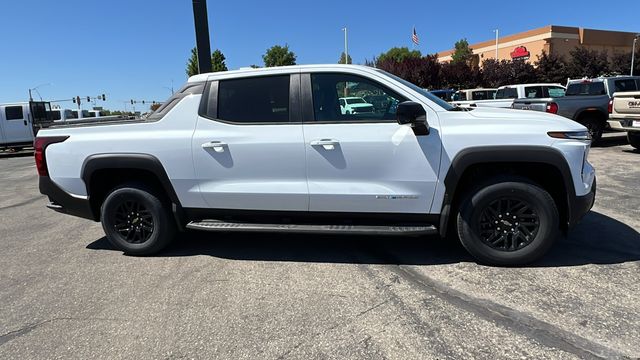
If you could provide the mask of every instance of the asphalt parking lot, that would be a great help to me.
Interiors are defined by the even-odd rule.
[[[525,268],[499,268],[477,265],[459,245],[434,238],[387,238],[257,234],[239,235],[184,233],[168,250],[152,258],[127,257],[111,248],[98,224],[46,210],[46,199],[38,193],[36,170],[31,156],[0,154],[0,355],[2,359],[68,358],[203,359],[326,359],[528,358],[545,359],[594,358],[640,358],[640,152],[635,151],[619,136],[613,136],[591,151],[590,160],[598,170],[598,195],[593,211],[541,261]]]

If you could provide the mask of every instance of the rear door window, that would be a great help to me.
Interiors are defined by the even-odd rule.
[[[565,89],[561,87],[560,87],[548,86],[550,87],[546,87],[547,96],[546,94],[545,97],[564,97],[565,95]]]
[[[21,120],[24,118],[23,113],[23,107],[21,106],[7,106],[5,109],[5,116],[6,120]]]
[[[542,86],[533,86],[531,87],[525,87],[525,98],[541,98],[543,97],[543,93]]]
[[[289,122],[289,101],[290,75],[280,75],[278,76],[271,76],[225,80],[219,81],[218,94],[218,119],[231,122],[244,123],[278,123]]]
[[[516,88],[502,88],[497,91],[495,99],[517,99],[518,97],[518,93]]]

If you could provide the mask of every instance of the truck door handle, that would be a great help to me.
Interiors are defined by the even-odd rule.
[[[329,139],[321,139],[319,140],[314,140],[310,142],[310,145],[315,147],[316,146],[321,146],[326,150],[334,150],[335,148],[339,143],[337,140]]]
[[[220,153],[224,152],[227,145],[226,143],[219,141],[211,141],[206,143],[202,144],[202,148],[205,149],[213,149],[215,152]]]

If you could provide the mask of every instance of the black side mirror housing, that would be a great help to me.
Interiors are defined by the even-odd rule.
[[[406,101],[398,104],[396,114],[398,123],[402,125],[406,124],[410,124],[416,135],[429,135],[429,126],[427,120],[426,112],[424,108],[421,104],[411,101]]]

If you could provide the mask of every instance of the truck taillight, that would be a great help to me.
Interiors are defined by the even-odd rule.
[[[558,112],[558,107],[557,103],[551,102],[552,103],[548,103],[546,107],[546,112],[549,113],[557,114]]]
[[[62,142],[69,138],[69,136],[53,136],[51,137],[36,137],[34,141],[34,153],[35,161],[38,173],[41,176],[48,176],[48,172],[45,155],[45,151],[47,146],[51,144],[58,143]]]
[[[608,113],[612,115],[613,109],[614,98],[611,98],[608,104]]]

